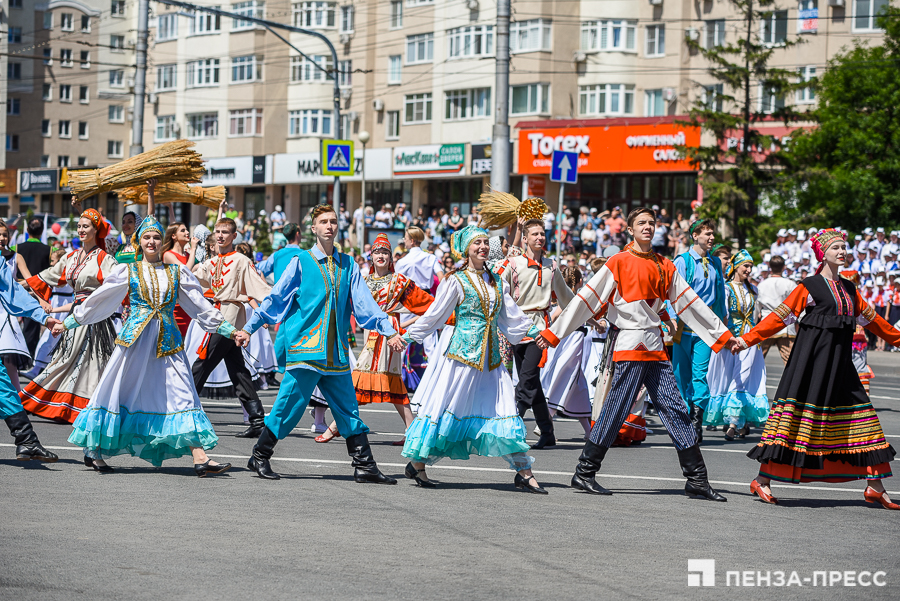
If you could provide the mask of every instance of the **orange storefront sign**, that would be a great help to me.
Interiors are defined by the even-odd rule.
[[[578,166],[579,173],[602,173],[691,171],[691,166],[675,150],[675,145],[700,146],[700,132],[698,128],[683,127],[669,122],[652,124],[625,124],[619,125],[528,129],[523,126],[519,132],[518,157],[518,174],[549,174],[551,167],[551,156],[554,149],[579,153]]]

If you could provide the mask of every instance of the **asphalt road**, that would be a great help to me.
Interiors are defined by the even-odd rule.
[[[514,490],[513,475],[502,460],[480,458],[439,464],[429,470],[441,487],[427,491],[402,478],[397,487],[355,484],[343,441],[315,445],[307,415],[296,432],[278,445],[273,467],[284,476],[279,482],[261,481],[244,468],[253,442],[235,438],[242,415],[235,400],[204,404],[222,440],[210,456],[236,465],[227,475],[197,479],[188,458],[156,468],[131,458],[112,458],[116,473],[102,476],[81,465],[82,452],[66,442],[70,427],[34,419],[43,443],[61,455],[60,463],[45,465],[16,463],[10,437],[0,437],[0,599],[367,599],[680,599],[685,598],[900,599],[900,513],[873,508],[862,500],[862,483],[774,486],[782,505],[766,506],[750,495],[748,485],[758,466],[744,454],[758,439],[758,431],[744,441],[725,442],[721,432],[707,432],[703,450],[714,485],[729,498],[727,504],[688,499],[672,443],[655,417],[646,444],[610,451],[599,480],[616,494],[600,498],[573,491],[567,485],[579,453],[581,429],[577,422],[560,420],[557,427],[562,444],[553,450],[534,451],[536,475],[551,494],[539,497]],[[900,447],[900,354],[872,354],[873,400],[889,440]],[[402,436],[402,421],[391,406],[362,409],[381,469],[400,478],[406,461],[391,443]],[[688,559],[715,559],[715,587],[688,587]],[[727,587],[726,571],[770,574],[772,588]],[[844,586],[844,572],[885,572],[875,579],[885,586]],[[775,352],[769,354],[771,393],[781,366]],[[824,587],[816,571],[841,572],[841,580]],[[888,488],[900,501],[900,485],[888,479]],[[270,406],[273,390],[260,395]]]

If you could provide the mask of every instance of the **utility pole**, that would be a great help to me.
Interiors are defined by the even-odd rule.
[[[509,70],[510,58],[509,43],[510,21],[510,0],[497,0],[496,46],[496,89],[495,120],[492,135],[492,157],[491,184],[492,188],[504,192],[510,192],[509,174],[511,170],[509,112]]]
[[[128,155],[133,156],[144,152],[143,141],[144,109],[145,105],[149,16],[149,0],[138,0],[138,20],[136,50],[136,67],[133,102],[132,141]]]

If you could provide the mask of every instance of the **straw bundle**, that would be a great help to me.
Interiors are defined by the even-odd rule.
[[[539,198],[531,197],[522,202],[511,194],[491,189],[480,196],[479,203],[480,226],[486,229],[493,230],[504,228],[515,222],[518,218],[531,219],[540,219],[547,211],[547,205]]]
[[[160,145],[155,148],[105,168],[94,170],[70,171],[69,182],[72,193],[80,201],[100,193],[144,183],[149,179],[155,178],[162,182],[180,181],[185,182],[200,182],[205,172],[201,155],[192,149],[195,143],[185,140],[177,140]]]
[[[181,182],[167,182],[156,185],[155,194],[155,203],[189,203],[213,209],[217,209],[226,195],[225,186],[218,186],[207,188],[203,188],[199,186],[189,186]],[[147,185],[133,186],[117,190],[119,200],[127,204],[148,204]]]

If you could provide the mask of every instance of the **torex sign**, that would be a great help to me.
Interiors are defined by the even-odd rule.
[[[548,174],[551,170],[551,157],[554,151],[576,152],[578,156],[578,173],[604,173],[658,171],[684,171],[692,169],[675,149],[676,145],[698,146],[700,141],[699,130],[667,123],[628,125],[528,129],[522,126],[519,133],[518,163],[517,174]]]

